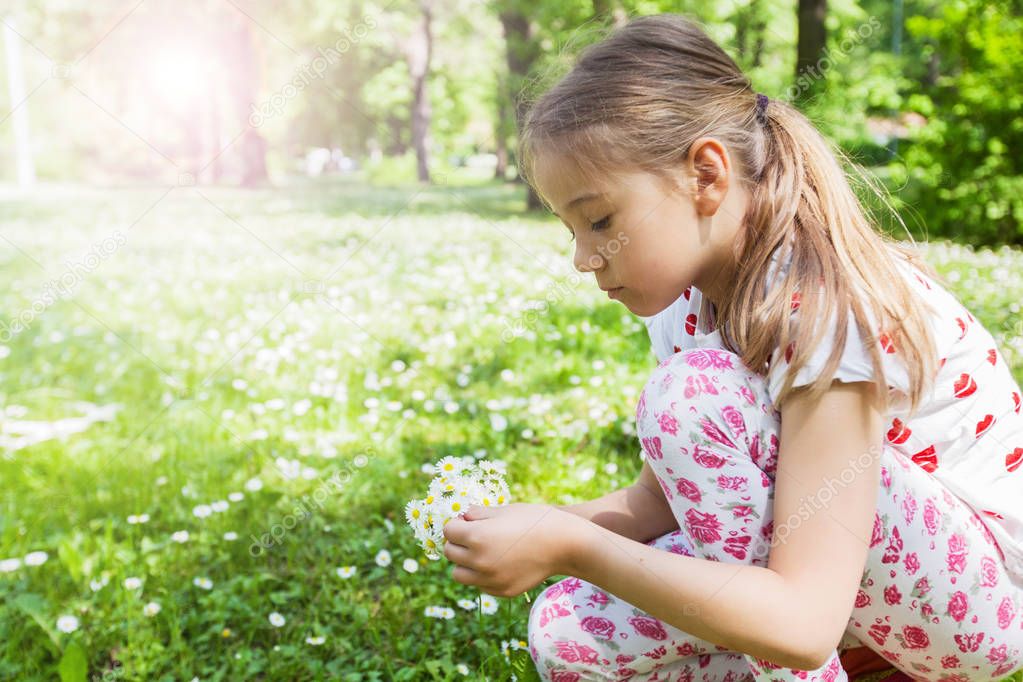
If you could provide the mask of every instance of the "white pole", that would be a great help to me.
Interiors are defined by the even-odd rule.
[[[18,183],[23,187],[27,187],[35,183],[35,169],[31,151],[29,127],[23,68],[21,57],[19,38],[14,29],[14,16],[7,16],[4,21],[4,35],[9,87],[12,125],[15,141],[15,153]]]

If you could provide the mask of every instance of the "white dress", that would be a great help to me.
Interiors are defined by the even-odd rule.
[[[882,360],[891,398],[884,439],[887,446],[898,450],[941,482],[951,492],[968,504],[981,518],[999,544],[1007,570],[1023,583],[1023,416],[1021,412],[1021,390],[988,331],[951,293],[907,262],[896,256],[900,269],[916,291],[932,302],[938,313],[930,320],[941,366],[931,393],[924,398],[917,413],[909,419],[908,376],[892,344],[882,343]],[[677,352],[697,348],[724,348],[719,330],[714,330],[713,306],[692,286],[665,310],[644,319],[658,362]],[[833,378],[848,382],[873,380],[872,362],[851,312],[848,317],[847,342]],[[797,374],[792,386],[808,385],[821,373],[835,336],[832,328],[806,365]],[[788,364],[779,347],[772,354],[766,375],[770,397],[777,400]],[[772,259],[772,274],[777,266],[777,256]],[[798,320],[798,306],[794,306],[792,315]]]

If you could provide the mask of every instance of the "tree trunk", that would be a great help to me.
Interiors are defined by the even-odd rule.
[[[521,133],[525,116],[527,104],[523,99],[521,89],[526,82],[530,71],[541,52],[528,18],[519,8],[506,6],[499,15],[503,30],[506,46],[506,57],[509,74],[509,86],[515,111],[516,131]],[[542,209],[543,204],[531,186],[525,182],[527,194],[527,210]],[[516,181],[523,181],[519,160],[516,154]]]
[[[497,80],[496,109],[495,113],[496,117],[494,127],[496,163],[494,179],[503,181],[506,179],[508,160],[508,138],[511,132],[509,124],[511,110],[508,93],[507,79],[500,73]]]
[[[624,25],[628,20],[627,14],[621,3],[621,0],[593,0],[593,6],[594,16],[597,21],[602,24],[617,27]]]
[[[412,140],[416,155],[418,180],[423,183],[430,183],[428,137],[431,114],[427,82],[432,53],[432,36],[431,29],[433,0],[419,0],[421,15],[417,28],[406,49],[406,54],[413,87],[413,101],[411,117]]]
[[[826,33],[825,20],[827,12],[826,0],[799,0],[798,9],[798,30],[796,71],[797,101],[804,103],[809,102],[815,94],[822,90],[824,82],[824,71],[820,68],[826,45]]]
[[[14,139],[16,174],[20,187],[27,187],[34,184],[36,178],[34,162],[31,150],[28,113],[19,38],[16,33],[14,16],[8,16],[4,21],[4,37],[8,76],[8,84],[11,107],[10,114]]]

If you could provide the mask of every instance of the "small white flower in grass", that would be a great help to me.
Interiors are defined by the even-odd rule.
[[[48,554],[44,551],[35,551],[26,555],[23,560],[26,566],[39,566],[46,562],[48,558]]]
[[[502,415],[498,413],[491,413],[489,417],[492,430],[498,432],[502,432],[508,427],[508,420]]]
[[[415,573],[418,569],[418,564],[415,559],[410,558],[406,558],[403,562],[403,569],[410,573]]]
[[[502,380],[508,382],[512,382],[515,378],[515,374],[512,370],[508,369],[503,369],[500,374]]]
[[[254,492],[260,490],[263,486],[263,482],[257,477],[253,477],[246,482],[244,486],[247,491]]]
[[[232,531],[228,531],[223,534],[223,539],[226,541],[233,541],[237,540],[238,536],[236,532]]]
[[[381,549],[375,556],[375,561],[378,566],[385,567],[391,564],[391,555],[389,551],[385,549]]]
[[[275,627],[281,627],[287,622],[284,616],[277,612],[272,612],[268,617],[269,622]]]
[[[433,606],[427,606],[424,610],[424,616],[442,619],[450,619],[454,618],[454,610],[449,607]]]
[[[205,504],[201,504],[193,507],[192,514],[198,518],[205,518],[209,516],[213,512],[210,506]]]
[[[456,665],[456,671],[465,676],[469,675],[470,671],[467,665],[463,663],[460,663]]]
[[[140,515],[129,515],[127,518],[127,522],[131,525],[142,524],[148,522],[150,518],[148,514],[142,514]]]
[[[212,589],[213,583],[209,578],[203,577],[197,577],[193,579],[193,584],[197,587],[203,589],[208,590]]]
[[[356,572],[356,566],[344,566],[336,569],[336,573],[340,578],[347,579],[353,576]]]
[[[495,597],[488,594],[482,593],[478,599],[479,604],[481,605],[481,609],[484,614],[489,615],[496,613],[498,609],[498,603]]]
[[[325,636],[307,636],[305,640],[307,644],[314,646],[322,645],[325,641]]]
[[[89,584],[90,588],[93,592],[97,592],[101,589],[108,584],[109,580],[108,576],[104,575],[100,579],[96,579],[90,580]]]
[[[229,507],[228,501],[223,500],[219,500],[211,503],[210,506],[211,510],[215,513],[225,512]]]
[[[238,502],[244,499],[244,494],[240,492],[232,492],[228,495],[228,499],[232,502]]]
[[[67,633],[71,633],[77,630],[79,626],[79,621],[74,615],[61,615],[57,620],[56,624],[58,629],[62,632]]]
[[[460,599],[456,602],[458,606],[468,611],[472,611],[476,609],[477,605],[476,601],[469,599]]]
[[[189,532],[186,530],[183,530],[174,532],[171,537],[173,541],[180,543],[186,543],[189,539]]]
[[[21,567],[21,559],[17,558],[12,558],[0,561],[0,573],[7,573],[12,572]]]
[[[135,590],[141,587],[142,583],[141,579],[137,577],[128,577],[124,579],[123,584],[124,587],[129,590]]]
[[[148,617],[152,617],[158,614],[161,610],[161,605],[157,602],[149,602],[144,606],[143,611],[144,615]]]

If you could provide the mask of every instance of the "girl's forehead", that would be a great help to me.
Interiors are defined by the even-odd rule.
[[[582,194],[604,194],[612,187],[606,180],[601,180],[600,176],[586,168],[577,160],[565,154],[549,152],[536,155],[534,169],[534,176],[540,192],[553,206],[556,211],[564,207],[573,199]]]

